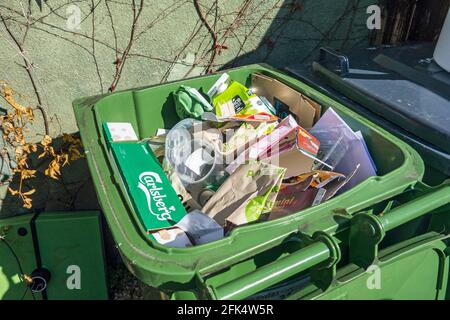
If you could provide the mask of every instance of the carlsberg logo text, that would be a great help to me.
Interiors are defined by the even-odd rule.
[[[146,197],[147,201],[147,205],[150,212],[152,214],[159,220],[172,220],[171,211],[175,210],[174,206],[167,207],[165,201],[167,196],[164,193],[162,186],[162,182],[160,177],[157,173],[153,172],[144,172],[139,175],[138,187],[142,190]]]

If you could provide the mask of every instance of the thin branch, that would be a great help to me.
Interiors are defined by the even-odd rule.
[[[190,35],[186,40],[178,51],[178,52],[170,63],[170,64],[160,81],[160,83],[167,81],[167,79],[175,64],[179,64],[179,59],[184,52],[187,48],[193,41],[199,33],[202,28],[202,24],[199,20],[193,29],[193,31]]]
[[[229,35],[235,35],[234,30],[236,28],[240,25],[241,21],[245,18],[245,15],[251,3],[251,0],[246,0],[237,13],[232,23],[226,28],[223,36],[218,40],[218,33],[214,30],[206,19],[206,17],[200,7],[198,0],[193,0],[197,11],[201,19],[209,31],[214,33],[213,38],[213,44],[212,48],[199,58],[192,66],[185,75],[186,78],[198,64],[202,62],[208,52],[212,51],[212,55],[207,66],[206,71],[208,73],[212,72],[211,68],[215,63],[216,57],[220,54],[223,49],[229,49],[225,44],[226,40],[231,36]]]
[[[240,55],[243,50],[246,43],[250,36],[260,24],[267,16],[270,13],[279,5],[280,1],[281,0],[278,0],[272,7],[263,14],[260,18],[252,27],[250,31],[245,38],[242,44],[235,57],[236,60]]]
[[[98,1],[97,5],[94,4],[94,0],[91,0],[92,28],[92,55],[97,75],[99,79],[99,81],[101,93],[103,93],[103,83],[98,63],[96,56],[95,47],[95,40],[94,42],[95,36],[95,10],[99,2]]]
[[[138,33],[136,34],[135,39],[136,40],[137,40],[144,34],[149,30],[155,26],[158,22],[163,21],[164,18],[166,18],[180,8],[186,4],[190,2],[190,1],[185,0],[180,3],[175,2],[161,11],[155,18]]]
[[[213,63],[214,63],[216,56],[218,52],[216,49],[218,45],[218,37],[212,26],[210,24],[206,18],[201,8],[198,0],[194,0],[194,5],[200,19],[208,30],[208,31],[213,39],[213,45],[211,50],[212,52],[211,58],[209,63],[207,67],[207,72],[210,72],[210,68]]]
[[[309,59],[310,56],[317,51],[319,47],[323,45],[323,43],[326,39],[330,40],[330,35],[334,30],[338,29],[343,20],[349,12],[354,11],[359,9],[360,8],[355,8],[350,5],[350,0],[347,3],[346,7],[341,15],[336,20],[324,35],[324,36],[309,52],[301,61],[301,63],[302,63]]]
[[[113,18],[111,10],[109,5],[109,1],[107,0],[105,0],[105,3],[110,21],[111,25],[111,28],[113,32],[114,44],[115,58],[117,59],[114,61],[118,61],[119,58],[118,41],[117,35]]]
[[[36,107],[42,114],[45,130],[45,134],[48,135],[49,133],[49,127],[48,118],[46,112],[43,108],[43,105],[40,93],[37,87],[36,82],[34,76],[32,72],[33,65],[25,56],[25,51],[21,43],[17,39],[10,29],[3,16],[0,13],[0,17],[5,28],[7,32],[16,45],[19,51],[23,58],[25,65],[25,69],[27,73],[34,90],[34,91],[38,104]]]
[[[133,22],[131,28],[130,36],[128,44],[122,55],[122,56],[119,60],[115,62],[116,66],[116,72],[111,85],[110,84],[109,91],[114,92],[120,80],[124,66],[126,61],[129,56],[130,51],[135,39],[134,39],[138,21],[144,7],[144,0],[140,0],[139,8],[136,12],[136,2],[137,1],[133,0],[132,4],[133,18]]]

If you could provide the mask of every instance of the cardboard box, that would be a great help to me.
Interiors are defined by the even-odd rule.
[[[251,159],[256,160],[268,157],[273,154],[278,153],[278,147],[286,138],[295,136],[298,125],[292,116],[289,116],[284,119],[272,130],[270,134],[264,136],[256,143],[252,145],[247,149],[243,152],[239,154],[237,158],[233,161],[226,167],[226,171],[231,174],[242,164]]]
[[[260,160],[266,163],[270,163],[287,169],[285,177],[290,177],[311,171],[320,145],[320,142],[312,136],[305,130],[298,125],[293,116],[289,115],[278,124],[271,133],[263,137],[256,143],[243,152],[232,162],[226,168],[227,172],[231,174],[240,165],[249,159]]]
[[[273,106],[277,109],[277,100],[288,106],[289,110],[294,116],[295,120],[304,128],[308,129],[312,127],[316,121],[320,118],[321,106],[310,98],[303,95],[297,91],[279,81],[264,75],[256,73],[252,75],[252,89],[256,95],[266,97]]]
[[[186,211],[170,183],[152,150],[146,142],[142,143],[134,141],[130,142],[116,142],[109,140],[109,147],[120,175],[128,196],[132,203],[142,224],[147,232],[169,228],[173,226],[177,223],[186,215]],[[104,124],[104,129],[107,137],[111,137],[109,130],[108,124]]]
[[[105,132],[109,141],[119,142],[120,141],[136,141],[139,139],[138,138],[131,124],[132,123],[116,122],[105,123],[106,128]]]
[[[290,146],[279,153],[275,154],[270,157],[262,159],[261,161],[275,165],[286,169],[285,178],[287,178],[295,176],[311,171],[314,163],[314,158],[299,151],[296,146],[295,142]]]

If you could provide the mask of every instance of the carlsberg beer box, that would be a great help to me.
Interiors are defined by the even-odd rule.
[[[156,157],[147,143],[137,141],[137,137],[134,133],[133,129],[129,123],[106,123],[103,125],[110,151],[114,158],[117,168],[121,176],[129,198],[135,208],[140,220],[150,237],[155,238],[150,234],[157,230],[171,228],[177,223],[186,215],[186,211],[166,176]],[[132,137],[133,140],[127,140],[123,137]]]

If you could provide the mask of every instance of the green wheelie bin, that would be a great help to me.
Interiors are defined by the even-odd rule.
[[[168,294],[174,299],[242,299],[269,296],[273,298],[337,298],[343,291],[349,298],[363,297],[356,284],[345,286],[345,279],[361,279],[357,283],[364,283],[365,272],[374,265],[389,271],[392,277],[396,277],[399,270],[408,268],[411,262],[406,257],[421,261],[424,255],[433,256],[433,263],[423,267],[428,277],[437,276],[429,285],[429,290],[420,297],[429,298],[444,298],[447,290],[448,258],[446,234],[450,188],[446,183],[433,188],[421,183],[424,172],[423,161],[415,150],[402,141],[343,105],[296,79],[266,65],[250,65],[226,71],[232,79],[251,87],[251,74],[261,73],[284,83],[321,104],[324,111],[330,106],[345,120],[352,129],[361,130],[378,170],[378,176],[367,179],[350,190],[323,203],[283,218],[239,227],[222,240],[188,248],[165,247],[149,239],[127,197],[123,181],[113,162],[102,127],[104,122],[130,122],[140,138],[152,137],[158,128],[171,128],[178,120],[171,95],[181,84],[205,90],[210,87],[221,75],[214,74],[104,95],[78,99],[73,104],[91,174],[102,209],[123,259],[129,270],[143,282]],[[379,291],[373,298],[416,298],[413,291],[396,292],[399,287],[390,281],[392,288]]]

